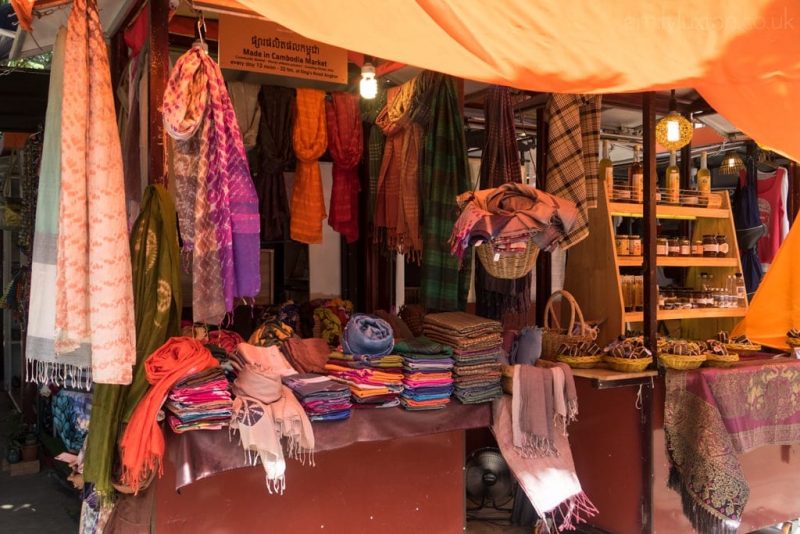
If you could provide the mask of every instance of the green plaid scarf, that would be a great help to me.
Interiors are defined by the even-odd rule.
[[[458,259],[450,255],[448,240],[458,214],[456,196],[470,188],[465,137],[457,93],[453,79],[444,75],[427,71],[420,74],[417,89],[419,102],[417,120],[426,119],[420,159],[420,183],[421,217],[423,224],[423,242],[421,296],[422,304],[429,310],[464,310],[469,287],[471,258],[467,256],[463,262],[464,267],[460,270]]]
[[[97,493],[104,499],[113,495],[112,474],[117,438],[120,433],[121,423],[128,420],[137,404],[149,387],[144,369],[144,360],[170,337],[180,335],[180,317],[182,306],[180,277],[181,261],[178,245],[176,210],[169,192],[162,185],[150,185],[144,192],[142,209],[133,227],[130,240],[133,275],[136,333],[136,359],[133,381],[129,386],[95,384],[95,389],[85,457],[84,478],[95,484]]]
[[[367,158],[368,192],[367,220],[372,223],[374,219],[378,179],[382,163],[385,137],[381,128],[375,124],[376,118],[387,103],[387,92],[379,89],[377,96],[371,100],[361,99],[361,112],[362,120],[367,126],[367,143],[366,150]]]

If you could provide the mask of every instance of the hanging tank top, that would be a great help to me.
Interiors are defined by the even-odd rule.
[[[782,242],[782,231],[781,224],[786,215],[782,191],[782,182],[787,179],[785,168],[778,168],[772,176],[767,178],[760,178],[765,175],[761,172],[757,182],[758,196],[758,205],[761,221],[767,228],[766,234],[759,240],[758,247],[759,260],[763,264],[771,264]]]

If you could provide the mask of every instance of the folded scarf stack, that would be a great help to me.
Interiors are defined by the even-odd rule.
[[[470,404],[487,402],[502,396],[501,377],[501,361],[505,358],[502,346],[502,327],[499,322],[462,312],[446,312],[426,315],[424,322],[424,332],[427,337],[453,348],[455,364],[453,370],[455,395],[461,403]]]
[[[193,430],[218,430],[228,425],[231,416],[232,400],[227,379],[223,370],[217,366],[187,377],[177,382],[169,394],[166,406],[171,413],[168,417],[168,421],[171,428],[175,433],[181,433]]]
[[[306,373],[283,377],[283,383],[292,390],[300,402],[311,421],[330,421],[343,420],[349,418],[351,414],[352,404],[350,400],[350,388],[345,384],[340,383],[320,374]]]
[[[453,380],[451,372],[454,364],[452,348],[423,337],[417,337],[398,342],[395,346],[395,351],[403,356],[404,388],[400,401],[403,407],[409,410],[431,410],[444,408],[450,402],[450,397],[453,392]]]
[[[399,405],[399,396],[403,389],[403,374],[396,369],[383,370],[379,367],[372,367],[368,357],[349,357],[341,353],[333,352],[329,358],[329,362],[325,367],[330,377],[349,386],[355,408],[387,408]],[[368,366],[360,368],[349,366],[358,361]],[[379,357],[378,362],[388,357]]]
[[[285,340],[281,345],[281,350],[294,369],[301,373],[323,373],[328,357],[330,350],[327,344],[323,339],[317,338],[311,338],[303,339],[296,337],[292,337]]]

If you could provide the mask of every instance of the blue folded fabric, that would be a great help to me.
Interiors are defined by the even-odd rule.
[[[516,342],[512,351],[511,360],[511,364],[525,364],[534,365],[541,355],[542,345],[542,329],[537,327],[525,327],[520,332]]]
[[[342,338],[343,351],[348,354],[374,356],[384,356],[390,354],[394,346],[393,330],[387,322],[376,316],[364,314],[355,314],[350,319],[345,327]]]

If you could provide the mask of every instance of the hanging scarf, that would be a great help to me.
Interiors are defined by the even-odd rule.
[[[295,154],[298,160],[291,203],[291,239],[302,243],[311,244],[322,242],[322,220],[326,217],[325,203],[318,159],[327,149],[327,136],[325,110],[325,92],[314,89],[296,89],[297,114],[293,132],[293,145]]]
[[[450,255],[448,241],[449,236],[458,215],[456,196],[469,189],[469,172],[462,116],[453,79],[440,74],[425,71],[419,76],[420,92],[430,100],[430,120],[425,129],[421,155],[420,190],[424,226],[423,230],[422,281],[421,294],[422,304],[429,310],[461,310],[465,308],[471,273],[469,267],[460,270],[458,259]],[[471,258],[467,257],[464,266],[470,266]]]
[[[490,86],[484,102],[484,112],[486,123],[485,142],[481,156],[480,177],[480,187],[484,189],[497,187],[507,182],[522,183],[519,152],[516,139],[514,110],[509,88],[500,86]],[[508,310],[517,313],[526,312],[530,305],[531,281],[531,273],[516,280],[498,279],[487,273],[479,261],[476,265],[475,288],[477,313],[482,316],[500,320]]]
[[[176,142],[176,180],[178,187],[178,209],[185,254],[191,253],[193,264],[193,312],[195,321],[218,323],[226,312],[233,312],[234,297],[255,297],[260,289],[260,258],[259,223],[257,200],[235,115],[219,67],[199,44],[180,57],[174,67],[164,95],[163,113],[165,129]],[[220,302],[220,287],[224,301]]]
[[[257,84],[240,81],[230,81],[227,85],[229,94],[242,138],[245,149],[249,149],[255,146],[258,133],[261,114],[261,110],[258,101],[259,93],[261,86]]]
[[[130,251],[128,246],[122,161],[106,46],[96,3],[75,0],[68,20],[64,63],[65,75],[63,85],[61,155],[61,192],[59,206],[59,239],[56,278],[55,353],[69,359],[68,354],[85,345],[90,346],[92,377],[95,383],[128,384],[132,378],[131,368],[135,362],[135,341]]]
[[[333,181],[330,206],[329,224],[335,230],[343,235],[348,243],[353,243],[358,239],[359,233],[358,221],[359,217],[358,208],[360,187],[358,169],[363,149],[363,132],[358,108],[359,96],[349,93],[337,92],[332,94],[331,100],[326,102],[326,109],[329,149],[333,162]]]
[[[137,333],[136,346],[137,358],[132,385],[126,386],[100,384],[95,387],[85,460],[84,479],[92,483],[102,499],[113,493],[111,475],[120,423],[128,420],[147,389],[148,384],[143,363],[148,356],[172,336],[178,335],[182,307],[176,209],[169,193],[162,185],[151,185],[144,190],[142,210],[132,228],[130,244],[133,270],[134,307]]]
[[[295,157],[292,148],[292,132],[294,121],[294,92],[291,88],[263,86],[259,95],[261,114],[258,142],[259,149],[258,190],[260,206],[262,237],[265,241],[284,240],[289,226],[289,210],[283,173],[290,165]]]
[[[419,158],[422,127],[411,120],[412,105],[416,83],[416,77],[397,88],[390,89],[387,98],[388,103],[376,119],[376,124],[381,127],[386,137],[382,162],[377,185],[378,190],[375,215],[375,226],[378,230],[377,238],[385,241],[388,248],[404,254],[409,253],[414,261],[419,261],[422,248],[419,221]]]
[[[370,223],[374,222],[378,180],[382,163],[385,139],[382,129],[376,123],[377,116],[386,105],[387,92],[379,89],[377,96],[373,100],[361,99],[361,117],[367,128],[367,144],[366,149],[367,157],[368,190],[367,213],[367,219]]]
[[[147,380],[151,386],[136,407],[124,432],[120,443],[122,471],[122,482],[137,493],[145,480],[156,471],[159,477],[163,474],[164,435],[157,421],[157,415],[169,392],[177,381],[185,377],[219,365],[217,361],[200,342],[190,338],[180,337],[173,337],[148,357],[144,363],[144,369]]]

